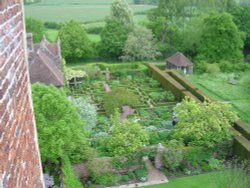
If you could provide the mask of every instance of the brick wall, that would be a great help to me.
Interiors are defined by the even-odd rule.
[[[16,188],[43,187],[42,171],[35,127],[33,112],[27,64],[26,41],[23,18],[23,11],[22,0],[0,0],[0,188]]]

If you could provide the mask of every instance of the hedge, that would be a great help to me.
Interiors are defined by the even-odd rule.
[[[203,92],[194,86],[188,81],[178,73],[173,71],[162,71],[154,65],[152,64],[146,64],[149,68],[149,70],[152,75],[152,77],[159,81],[165,89],[170,90],[176,97],[180,102],[185,96],[187,96],[194,99],[197,101],[205,102],[203,101],[208,100],[213,100]],[[238,156],[241,159],[250,159],[250,127],[246,123],[241,120],[235,122],[233,127],[231,130],[235,140],[234,141],[233,149],[234,155]]]
[[[181,100],[184,96],[183,91],[187,90],[186,89],[174,79],[169,75],[165,73],[155,66],[151,64],[147,64],[148,68],[149,66],[149,71],[152,75],[153,78],[160,82],[163,88],[172,92],[175,96],[178,101],[182,101]]]
[[[249,159],[250,159],[250,141],[245,138],[246,137],[240,136],[235,136],[234,139],[233,150],[233,154],[238,157],[238,158],[242,160]]]
[[[238,120],[238,121],[234,123],[234,128],[240,132],[244,137],[250,141],[250,126],[246,124],[246,123],[241,120]]]

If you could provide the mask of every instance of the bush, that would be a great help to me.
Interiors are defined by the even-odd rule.
[[[67,188],[81,188],[83,187],[81,183],[80,183],[78,179],[75,175],[73,170],[71,166],[70,160],[66,157],[65,156],[62,162],[62,166],[63,180],[64,183]]]
[[[168,149],[167,148],[165,152],[164,150],[163,158],[163,161],[164,167],[172,171],[175,171],[180,165],[180,163],[183,159],[183,155],[181,150],[177,150],[172,148]]]
[[[110,115],[114,113],[115,109],[118,109],[125,105],[127,105],[133,107],[134,107],[140,104],[140,100],[139,100],[138,96],[124,88],[114,88],[112,91],[104,94],[104,108],[107,114]]]
[[[62,24],[61,23],[53,22],[46,22],[45,21],[44,26],[49,29],[54,29],[59,30],[61,28]]]
[[[143,169],[139,169],[135,171],[136,178],[140,180],[142,180],[142,179],[147,177],[147,172],[145,168]]]
[[[215,75],[219,73],[220,72],[220,68],[218,64],[207,64],[206,71],[206,73]]]
[[[110,186],[114,184],[119,180],[117,176],[118,175],[115,175],[111,173],[105,173],[101,175],[95,177],[94,181],[99,184],[101,185]]]
[[[97,34],[98,35],[102,33],[103,29],[103,27],[101,26],[98,26],[94,27],[86,28],[86,32],[90,34]]]
[[[233,64],[228,61],[222,60],[219,62],[219,67],[222,72],[233,72],[234,71],[234,67]]]
[[[198,74],[202,74],[206,72],[207,68],[207,63],[204,61],[200,61],[196,64],[195,68],[195,72],[200,73]]]
[[[91,131],[96,125],[97,121],[97,113],[94,105],[91,104],[86,101],[88,100],[81,98],[77,98],[72,100],[73,104],[77,109],[78,113],[80,114],[81,120],[85,122],[86,127],[87,131]]]

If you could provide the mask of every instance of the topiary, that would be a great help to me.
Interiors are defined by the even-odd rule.
[[[140,105],[140,101],[137,95],[124,88],[114,88],[112,91],[104,94],[104,108],[107,114],[110,115],[114,113],[115,109],[118,109],[125,105],[127,105],[133,107]]]

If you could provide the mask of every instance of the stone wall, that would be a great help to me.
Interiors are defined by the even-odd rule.
[[[22,0],[0,0],[0,188],[16,188],[43,187],[42,171],[39,152],[32,103],[27,64],[26,40],[23,17],[23,9]]]

